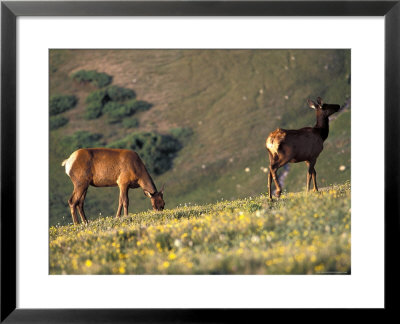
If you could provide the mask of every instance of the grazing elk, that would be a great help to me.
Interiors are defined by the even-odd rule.
[[[62,166],[65,166],[66,173],[70,178],[73,183],[74,187],[73,193],[68,201],[70,207],[73,223],[78,225],[78,219],[76,213],[76,207],[77,207],[83,223],[87,224],[87,220],[84,212],[84,201],[89,185],[96,187],[109,187],[118,186],[120,190],[119,202],[116,217],[120,217],[122,206],[124,207],[124,215],[127,216],[129,203],[128,192],[129,188],[136,188],[141,187],[145,195],[150,198],[153,209],[158,211],[164,209],[163,191],[164,187],[158,192],[153,181],[139,155],[134,151],[122,149],[94,148],[87,148],[85,149],[80,149],[72,153],[69,158],[62,162]]]
[[[271,186],[272,178],[276,187],[276,196],[279,197],[282,191],[277,176],[277,170],[288,163],[296,163],[305,161],[308,167],[307,180],[306,188],[308,193],[310,186],[311,178],[313,179],[314,191],[318,191],[316,179],[316,172],[314,168],[317,159],[323,148],[323,143],[328,136],[329,132],[329,116],[338,111],[341,107],[336,104],[324,104],[319,96],[316,103],[308,99],[307,101],[310,108],[314,108],[316,115],[316,125],[313,127],[307,127],[296,130],[287,130],[278,128],[269,135],[266,141],[266,147],[268,151],[270,163],[268,178],[268,186],[269,198],[272,199]]]

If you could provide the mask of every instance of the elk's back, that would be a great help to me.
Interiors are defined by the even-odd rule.
[[[65,166],[71,165],[68,174],[72,180],[76,179],[80,181],[84,181],[98,187],[116,186],[118,181],[133,182],[137,181],[137,175],[140,171],[142,162],[136,152],[129,150],[99,148],[90,148],[86,149],[80,149],[72,153]]]
[[[309,161],[317,158],[323,148],[323,141],[321,137],[314,128],[307,127],[297,130],[287,130],[278,128],[269,135],[266,142],[266,147],[275,159],[280,157],[284,160],[295,163],[305,161]]]

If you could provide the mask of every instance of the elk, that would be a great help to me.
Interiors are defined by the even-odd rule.
[[[84,210],[84,201],[89,185],[96,187],[111,187],[118,186],[120,190],[119,201],[116,217],[120,217],[122,206],[124,207],[124,215],[127,216],[129,203],[128,192],[129,188],[136,188],[141,187],[145,195],[150,198],[153,209],[159,211],[163,210],[165,205],[163,198],[164,185],[159,193],[144,164],[137,153],[131,150],[121,149],[95,148],[85,148],[79,149],[72,153],[70,157],[62,162],[62,166],[65,166],[66,173],[70,178],[74,186],[73,192],[68,202],[70,208],[72,219],[74,224],[78,224],[78,220],[76,212],[77,207],[83,223],[88,224]]]
[[[282,190],[277,177],[277,170],[288,163],[306,162],[308,167],[306,189],[309,193],[311,178],[313,179],[314,191],[318,191],[315,167],[316,161],[323,148],[323,144],[329,133],[329,116],[335,113],[340,109],[340,105],[323,103],[322,99],[318,97],[316,103],[307,98],[308,106],[315,110],[316,118],[316,123],[314,127],[307,127],[295,130],[287,130],[279,128],[270,133],[266,141],[266,146],[269,156],[270,163],[268,177],[268,188],[269,198],[272,199],[271,184],[273,178],[276,188],[276,195],[279,199]]]

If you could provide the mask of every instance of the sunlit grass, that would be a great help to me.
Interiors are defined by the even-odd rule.
[[[332,272],[350,273],[350,214],[350,183],[329,187],[318,193],[288,193],[270,203],[265,195],[234,201],[224,201],[214,204],[199,206],[189,205],[161,212],[150,211],[119,218],[109,217],[97,219],[86,226],[59,226],[50,228],[50,274],[318,274]]]

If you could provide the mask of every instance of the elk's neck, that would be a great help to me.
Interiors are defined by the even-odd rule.
[[[139,184],[142,189],[147,191],[153,194],[153,193],[157,192],[156,186],[155,185],[150,175],[147,172],[147,175],[142,177],[143,178],[139,180]]]
[[[328,137],[329,131],[329,118],[327,117],[321,116],[317,116],[317,122],[315,126],[313,127],[316,129],[318,129],[323,140],[324,140]]]

